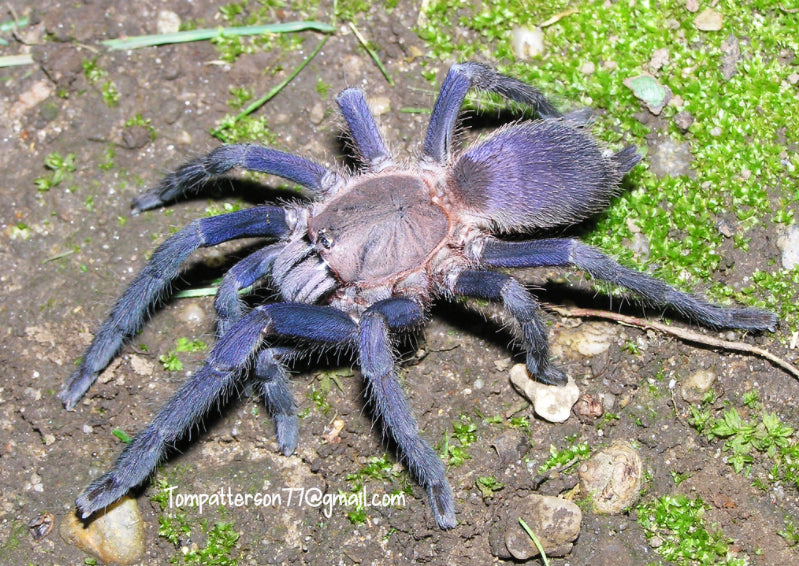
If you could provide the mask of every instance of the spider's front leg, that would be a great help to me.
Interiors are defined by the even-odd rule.
[[[166,293],[173,279],[178,276],[180,265],[197,249],[244,237],[280,237],[290,230],[284,209],[272,206],[261,206],[212,217],[195,220],[156,249],[148,263],[118,300],[96,334],[91,344],[85,353],[79,367],[65,384],[59,396],[65,407],[71,409],[95,381],[98,375],[111,361],[127,337],[132,335],[139,329],[151,307]]]
[[[206,361],[177,392],[151,423],[129,444],[116,461],[113,469],[96,480],[77,498],[76,504],[82,518],[86,518],[98,510],[108,506],[143,481],[150,475],[168,447],[184,436],[189,429],[201,419],[211,406],[229,391],[250,358],[260,345],[264,337],[271,334],[292,337],[330,344],[354,344],[357,337],[357,326],[346,314],[330,307],[293,303],[276,303],[257,307],[226,332],[213,349]]]
[[[299,423],[297,419],[297,409],[291,391],[288,375],[280,362],[280,357],[291,355],[291,349],[286,347],[279,348],[265,348],[258,353],[252,373],[255,384],[259,388],[265,404],[275,422],[278,446],[284,455],[291,456],[297,446],[297,439],[299,435]],[[276,256],[286,247],[281,243],[262,248],[246,257],[231,268],[224,276],[214,301],[217,317],[217,337],[221,339],[230,328],[246,314],[244,302],[240,298],[238,292],[270,274]]]
[[[600,251],[577,240],[557,238],[522,242],[508,242],[491,239],[487,240],[478,259],[485,266],[503,267],[573,266],[585,271],[593,277],[625,288],[635,293],[647,304],[657,307],[671,307],[684,316],[704,326],[714,328],[734,328],[750,330],[774,330],[778,320],[773,313],[755,308],[726,307],[709,303],[694,295],[681,291],[651,276],[622,266],[608,257]]]
[[[334,183],[335,175],[322,166],[293,154],[251,144],[232,144],[219,147],[207,154],[186,163],[165,177],[158,186],[137,197],[132,204],[133,214],[161,206],[190,194],[194,194],[212,179],[238,167],[251,171],[277,175],[319,193],[326,191]]]
[[[420,306],[411,300],[403,298],[395,298],[378,302],[365,311],[360,321],[360,364],[369,395],[374,404],[375,411],[382,421],[385,430],[396,442],[401,456],[414,476],[425,489],[437,524],[444,529],[454,528],[457,524],[455,517],[454,500],[451,488],[447,480],[443,463],[433,449],[420,437],[417,425],[397,379],[389,330],[400,330],[419,325],[423,319],[423,312]]]
[[[507,310],[520,325],[522,344],[526,352],[526,366],[531,375],[540,382],[553,385],[566,385],[567,376],[559,369],[550,363],[548,342],[546,329],[539,315],[540,309],[534,298],[518,281],[506,274],[490,271],[481,271],[465,270],[460,273],[449,290],[454,295],[480,298],[495,301],[501,301]]]
[[[292,353],[290,348],[266,348],[258,352],[252,375],[270,414],[275,421],[277,441],[281,452],[288,457],[296,448],[298,440],[298,421],[296,408],[287,373],[279,361],[280,357]],[[217,314],[217,336],[221,339],[228,330],[246,314],[245,305],[239,297],[239,292],[269,274],[276,257],[286,246],[281,243],[265,247],[251,254],[232,267],[225,275],[219,288],[215,301],[215,307]]]

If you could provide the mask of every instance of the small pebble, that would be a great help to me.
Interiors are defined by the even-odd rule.
[[[542,384],[530,378],[525,364],[516,364],[510,371],[510,379],[513,384],[533,405],[535,413],[543,419],[550,422],[563,422],[567,420],[571,412],[572,407],[578,399],[580,392],[573,379],[569,378],[568,384],[562,387]]]
[[[28,527],[35,542],[37,542],[48,536],[53,528],[55,518],[53,514],[49,512],[45,512],[29,522]]]
[[[544,52],[544,35],[542,30],[537,27],[531,29],[526,27],[514,27],[511,33],[511,46],[516,57],[523,60],[539,56]]]
[[[616,442],[610,446],[594,453],[591,458],[580,466],[579,475],[582,489],[592,497],[594,512],[612,515],[619,514],[630,508],[637,500],[641,493],[643,473],[643,466],[639,453],[627,442]]]
[[[790,270],[799,265],[799,228],[795,225],[777,239],[777,245],[782,253],[782,265],[785,270]]]
[[[370,109],[375,116],[381,116],[386,114],[391,111],[391,102],[389,98],[385,96],[376,96],[378,97],[373,97],[368,100],[368,104]]]
[[[187,301],[184,307],[180,311],[178,317],[183,321],[193,326],[198,326],[203,324],[206,319],[206,312],[197,301]]]
[[[588,394],[585,394],[580,397],[574,407],[574,412],[582,422],[590,423],[603,415],[604,411],[602,402]]]
[[[553,345],[553,355],[560,357],[564,348],[569,348],[582,356],[589,357],[596,356],[607,352],[615,338],[613,326],[598,322],[585,322],[574,328],[562,328],[559,332]]]
[[[656,142],[654,142],[650,148],[649,165],[650,171],[655,174],[658,178],[686,176],[690,174],[691,170],[691,163],[693,158],[689,143],[685,142],[677,143],[669,137],[658,137]]]
[[[661,84],[652,76],[648,74],[644,74],[637,76],[624,79],[623,84],[632,91],[635,96],[640,100],[645,103],[649,111],[655,115],[659,115],[671,99],[673,94],[669,88]]]
[[[694,20],[694,26],[701,31],[717,31],[722,29],[723,23],[723,15],[710,8],[705,8]]]
[[[71,512],[61,524],[60,531],[61,537],[67,542],[107,563],[130,564],[137,562],[144,554],[145,549],[144,538],[144,526],[136,500],[127,495],[104,510],[98,513],[86,523],[80,520],[75,512]]]
[[[515,560],[528,560],[540,554],[539,550],[519,523],[519,517],[523,518],[528,527],[535,533],[547,556],[558,557],[564,556],[570,552],[574,542],[579,536],[583,513],[575,503],[558,497],[530,494],[521,501],[521,505],[514,506],[514,511],[518,510],[518,513],[509,513],[506,519],[504,540],[506,548]]]
[[[705,395],[711,388],[717,377],[715,373],[709,370],[699,370],[687,378],[681,385],[681,396],[686,402],[693,403],[697,403],[701,402]]]
[[[687,111],[681,111],[676,114],[673,119],[674,123],[680,130],[683,133],[687,132],[690,127],[694,122],[693,116]]]
[[[312,123],[316,125],[320,124],[324,118],[324,105],[320,102],[316,102],[312,107],[309,114],[309,118]]]
[[[181,20],[178,14],[169,10],[162,10],[158,12],[156,26],[158,34],[176,33],[180,30]]]

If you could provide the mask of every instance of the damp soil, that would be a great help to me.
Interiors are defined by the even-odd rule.
[[[307,32],[300,48],[256,53],[225,64],[208,41],[111,53],[98,45],[103,39],[154,33],[159,10],[172,10],[183,19],[219,24],[217,2],[40,2],[37,14],[29,14],[28,2],[13,0],[8,4],[33,21],[11,44],[33,54],[34,64],[3,70],[0,85],[0,205],[1,288],[0,315],[0,563],[78,564],[87,557],[53,532],[35,542],[27,525],[48,511],[61,523],[90,479],[108,469],[124,445],[113,433],[117,428],[131,435],[142,429],[202,358],[202,352],[180,354],[185,369],[168,372],[159,360],[181,337],[213,343],[213,298],[170,299],[161,305],[73,411],[64,411],[56,395],[117,296],[162,239],[212,207],[242,199],[244,206],[285,197],[274,177],[229,184],[161,210],[130,216],[130,201],[174,167],[219,145],[208,132],[229,112],[232,85],[267,93],[315,48],[322,36]],[[423,492],[397,463],[379,478],[365,478],[366,493],[405,493],[405,504],[386,508],[368,507],[357,522],[347,506],[334,507],[330,516],[309,505],[183,509],[194,526],[181,545],[206,544],[200,520],[229,522],[240,535],[232,554],[240,564],[496,564],[489,539],[506,501],[532,491],[556,496],[573,489],[573,475],[536,481],[538,467],[571,436],[596,448],[621,439],[637,444],[650,477],[646,489],[651,495],[678,492],[699,496],[711,506],[707,516],[753,564],[788,564],[799,559],[779,535],[785,516],[799,517],[796,487],[768,484],[764,491],[726,464],[719,443],[709,443],[687,424],[688,406],[672,385],[703,368],[716,373],[717,406],[739,401],[741,392],[757,389],[764,407],[789,424],[799,423],[798,383],[763,360],[689,345],[656,333],[600,322],[610,338],[610,349],[589,359],[565,347],[558,361],[588,395],[612,399],[615,418],[541,422],[509,383],[509,367],[519,359],[498,308],[457,304],[434,307],[425,330],[402,347],[401,378],[425,438],[441,451],[455,424],[469,421],[476,426],[476,441],[467,448],[468,458],[446,471],[456,496],[458,527],[446,532],[437,529]],[[159,469],[156,478],[177,486],[178,493],[278,493],[291,487],[330,493],[349,492],[373,457],[396,458],[369,416],[360,375],[347,359],[312,357],[291,376],[302,416],[298,451],[290,458],[278,454],[272,425],[259,399],[242,395],[215,411]],[[374,12],[367,18],[369,35],[380,38],[381,57],[397,85],[391,87],[345,26],[340,26],[313,61],[260,111],[276,136],[275,146],[331,165],[346,155],[333,96],[343,87],[360,86],[387,109],[378,117],[391,149],[400,156],[417,156],[428,115],[400,110],[431,107],[436,93],[421,76],[418,55],[425,47],[412,32],[419,6],[402,4],[389,15]],[[553,565],[659,563],[633,513],[612,517],[595,515],[585,504],[582,530],[571,555],[551,561]],[[617,306],[563,273],[527,270],[517,274],[545,300],[603,308]],[[202,287],[259,243],[245,240],[194,253],[178,289]],[[160,506],[150,499],[157,488],[149,482],[136,492],[145,523],[146,553],[140,564],[163,564],[182,551],[159,535]],[[74,156],[75,169],[47,191],[37,190],[36,179],[53,175],[43,164],[53,152]],[[763,253],[737,256],[734,269],[718,275],[720,280],[753,270]],[[785,331],[745,339],[785,355]],[[562,329],[579,327],[582,321],[545,314],[554,342]],[[491,475],[505,487],[484,498],[475,481]],[[92,83],[84,71],[84,62],[94,60],[108,74]],[[103,99],[103,82],[112,80],[120,100],[111,107]],[[507,426],[509,416],[529,418],[530,430]],[[755,460],[753,475],[767,477],[768,459]],[[328,432],[336,419],[344,422],[337,436]],[[690,478],[675,488],[673,473]],[[125,125],[138,114],[140,126]],[[270,300],[266,289],[255,300]]]

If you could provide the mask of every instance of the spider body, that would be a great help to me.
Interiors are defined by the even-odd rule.
[[[288,456],[297,448],[298,420],[283,361],[297,356],[306,343],[355,351],[376,417],[396,443],[400,457],[427,492],[435,520],[442,529],[456,526],[454,497],[440,459],[422,437],[397,379],[391,335],[420,327],[434,299],[467,296],[499,301],[516,322],[529,373],[542,382],[562,386],[567,378],[549,359],[546,331],[535,299],[519,282],[497,268],[573,265],[594,277],[627,288],[651,305],[671,308],[705,326],[753,330],[772,329],[777,322],[773,314],[750,308],[725,308],[680,291],[652,277],[621,266],[597,250],[569,237],[508,241],[495,236],[575,223],[606,207],[624,174],[641,159],[633,146],[614,153],[603,150],[589,134],[580,113],[562,117],[536,89],[475,62],[451,67],[432,113],[421,159],[413,166],[399,164],[387,150],[361,91],[347,88],[337,99],[365,169],[354,176],[338,173],[291,154],[248,144],[226,145],[175,170],[155,189],[134,200],[134,211],[157,207],[191,192],[211,178],[235,167],[278,175],[312,190],[315,200],[281,207],[265,205],[195,221],[164,242],[117,302],[59,396],[67,408],[73,408],[130,335],[138,330],[152,305],[168,290],[181,265],[195,249],[242,237],[261,237],[272,241],[234,265],[222,280],[215,302],[218,341],[208,357],[153,420],[120,455],[112,470],[94,481],[76,500],[83,518],[113,502],[147,478],[168,449],[245,376],[254,381],[274,419],[279,449]],[[505,127],[460,153],[452,152],[455,123],[466,92],[473,88],[494,92],[535,109],[542,118]],[[268,276],[282,300],[247,309],[239,298],[239,291]]]

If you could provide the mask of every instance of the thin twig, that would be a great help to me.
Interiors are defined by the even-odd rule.
[[[609,319],[624,324],[645,329],[651,329],[678,337],[683,340],[731,351],[743,352],[761,357],[780,367],[795,377],[799,379],[799,370],[796,366],[764,349],[738,341],[730,341],[712,337],[688,329],[612,312],[592,309],[562,307],[549,304],[543,304],[546,309],[568,317],[588,317]]]

